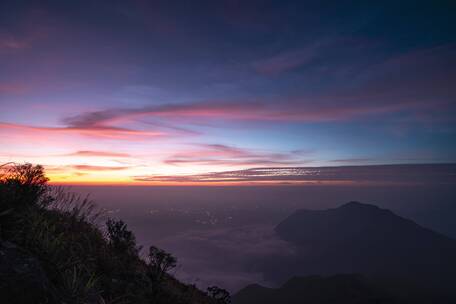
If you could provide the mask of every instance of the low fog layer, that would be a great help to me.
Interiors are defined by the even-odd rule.
[[[179,254],[180,267],[175,272],[176,276],[186,281],[195,283],[200,286],[207,286],[211,284],[221,285],[232,291],[253,283],[260,283],[267,286],[273,283],[265,281],[260,270],[261,264],[269,260],[278,261],[282,258],[294,255],[295,251],[292,245],[280,239],[273,230],[273,227],[257,225],[259,226],[247,226],[236,228],[217,229],[201,231],[196,230],[181,234],[160,242],[160,246],[171,252],[175,252]]]

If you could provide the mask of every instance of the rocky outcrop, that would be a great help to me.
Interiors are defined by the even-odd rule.
[[[12,243],[6,241],[0,243],[0,292],[1,302],[13,304],[18,303],[52,303],[49,291],[50,286],[45,273],[38,259],[29,253]]]

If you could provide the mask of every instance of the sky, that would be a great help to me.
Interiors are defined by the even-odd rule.
[[[330,181],[326,170],[322,178],[302,178],[315,175],[315,167],[360,166],[386,164],[439,164],[456,162],[456,5],[454,1],[241,1],[4,1],[0,4],[0,163],[29,162],[44,165],[53,183],[183,184],[206,183],[260,183]]]

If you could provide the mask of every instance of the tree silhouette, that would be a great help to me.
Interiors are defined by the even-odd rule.
[[[47,186],[48,179],[45,175],[44,168],[39,165],[34,165],[27,163],[25,164],[5,164],[0,167],[2,171],[0,177],[0,196],[2,203],[2,209],[11,208],[20,209],[24,207],[33,205],[41,207],[47,206],[52,200],[51,196],[46,194],[50,191],[48,184]]]
[[[141,248],[136,245],[136,239],[134,235],[131,231],[127,229],[127,225],[121,220],[108,219],[106,223],[108,235],[109,244],[113,249],[116,253],[123,254],[130,256],[136,256]]]
[[[150,275],[153,280],[157,281],[161,281],[165,273],[176,266],[177,262],[177,259],[169,253],[161,249],[154,246],[150,246],[149,251],[149,265]]]

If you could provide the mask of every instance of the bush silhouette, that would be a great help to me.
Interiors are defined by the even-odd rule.
[[[45,175],[43,167],[39,165],[25,164],[14,164],[2,166],[3,171],[0,177],[0,182],[1,186],[0,191],[2,205],[2,209],[11,208],[22,208],[26,206],[34,205],[43,207],[49,204],[52,200],[51,196],[47,195],[50,189],[47,184],[48,179]]]
[[[216,286],[211,286],[207,288],[207,291],[210,297],[216,300],[217,303],[223,304],[227,304],[231,303],[231,298],[229,292],[224,289],[220,288]]]
[[[136,239],[133,233],[127,229],[127,225],[121,220],[108,219],[106,223],[109,243],[110,247],[116,252],[121,255],[133,256],[137,256],[140,249],[136,244]]]
[[[166,272],[175,267],[177,263],[177,259],[169,253],[165,251],[154,246],[150,246],[149,251],[149,275],[153,281],[160,282]]]

